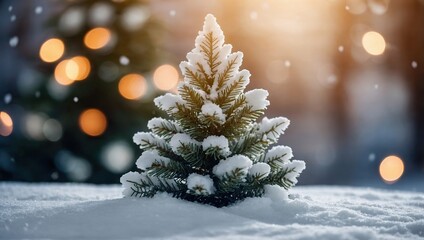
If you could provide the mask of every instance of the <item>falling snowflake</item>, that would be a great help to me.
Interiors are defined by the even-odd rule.
[[[344,50],[344,46],[339,46],[338,49],[339,52],[343,52]]]
[[[170,16],[176,16],[176,11],[174,10],[170,10],[169,13]]]

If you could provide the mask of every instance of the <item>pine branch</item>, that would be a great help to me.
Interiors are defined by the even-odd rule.
[[[221,62],[219,60],[218,62],[219,51],[215,51],[219,48],[218,41],[219,43],[218,38],[213,36],[213,32],[210,32],[205,35],[205,39],[200,46],[201,50],[205,55],[206,56],[206,60],[211,70],[212,74],[212,76],[214,76],[216,72],[216,67],[218,67]]]
[[[263,114],[263,110],[257,110],[253,111],[251,110],[251,106],[244,106],[243,108],[237,111],[233,114],[227,118],[227,120],[223,126],[222,127],[222,133],[232,139],[237,138],[245,134],[245,132],[247,128],[252,122],[256,121],[257,118]]]
[[[171,160],[168,164],[160,164],[152,165],[152,167],[148,168],[147,171],[149,175],[159,177],[171,179],[176,178],[186,178],[188,175],[190,171],[185,165],[180,162],[175,161]]]
[[[238,54],[235,58],[230,60],[227,65],[223,72],[218,75],[218,89],[221,89],[225,82],[228,82],[231,77],[233,76],[232,73],[234,72],[236,63],[238,61],[239,57]]]
[[[294,185],[294,182],[284,176],[289,173],[296,172],[295,169],[296,168],[282,168],[275,172],[271,172],[271,173],[267,178],[266,177],[264,182],[267,184],[276,184],[286,189],[287,190]]]
[[[247,135],[243,136],[239,139],[232,141],[230,145],[230,149],[233,154],[241,154],[246,156],[254,162],[254,163],[259,162],[259,158],[264,152],[268,147],[269,145],[268,141],[264,141],[262,137],[262,135],[252,133]]]
[[[201,77],[199,73],[191,71],[190,69],[186,67],[185,70],[186,74],[185,76],[189,78],[191,80],[190,83],[191,84],[196,87],[205,92],[208,92],[210,87],[209,86],[205,80]]]
[[[169,120],[163,119],[161,119],[161,121],[158,125],[150,126],[149,127],[152,132],[157,135],[166,140],[168,140],[174,135],[177,133],[182,133],[182,129],[176,124],[178,123]]]
[[[183,84],[179,89],[179,93],[182,98],[187,102],[188,107],[194,111],[198,112],[201,108],[203,104],[203,100],[202,96],[191,87],[187,86],[189,85]]]
[[[225,112],[229,107],[230,107],[232,103],[243,91],[245,87],[244,81],[244,77],[245,76],[241,75],[231,83],[219,92],[216,101],[216,103],[222,107]]]
[[[231,173],[230,174],[226,173],[222,178],[217,180],[217,193],[224,193],[234,192],[234,190],[239,189],[245,185],[245,173],[243,169],[237,168],[235,170],[231,171]]]

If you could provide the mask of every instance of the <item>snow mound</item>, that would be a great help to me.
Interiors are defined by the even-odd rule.
[[[356,239],[419,239],[424,237],[424,193],[419,193],[359,188],[335,187],[297,187],[291,190],[290,198],[286,200],[278,197],[251,198],[229,207],[217,208],[176,199],[164,194],[159,194],[153,198],[122,198],[122,188],[116,185],[106,186],[75,184],[36,184],[8,183],[2,182],[0,186],[0,239],[56,239],[60,238],[73,239],[138,239],[142,238],[179,239]]]

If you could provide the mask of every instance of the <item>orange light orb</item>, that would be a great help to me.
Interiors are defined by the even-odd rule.
[[[98,27],[100,28],[95,28],[86,33],[85,37],[84,38],[84,43],[88,48],[93,49],[98,49],[102,48],[108,44],[111,38],[111,31],[106,28],[102,28]]]
[[[120,79],[118,87],[120,94],[125,98],[131,100],[135,100],[141,98],[145,93],[147,89],[147,86],[146,81],[143,76],[142,76],[138,74],[128,74],[126,75]]]
[[[172,89],[177,85],[179,78],[179,74],[176,68],[171,65],[166,64],[157,68],[154,73],[153,77],[153,81],[156,87],[161,90],[166,91],[168,91]]]
[[[79,56],[71,58],[67,63],[66,66],[66,73],[67,77],[73,80],[79,81],[87,78],[91,70],[90,62],[86,57],[80,56]]]
[[[39,55],[42,61],[47,62],[54,62],[61,58],[64,54],[65,48],[63,41],[59,39],[55,38],[53,38],[46,40],[41,46],[39,51]]]
[[[97,109],[93,108],[92,109],[88,109],[81,113],[79,119],[79,125],[82,131],[86,134],[90,136],[98,136],[102,134],[103,134],[106,129],[107,125],[107,121],[106,117],[103,112]]]
[[[76,73],[73,72],[77,71],[75,66],[72,66],[75,64],[70,64],[70,66],[68,66],[68,64],[69,60],[63,60],[57,64],[54,73],[55,79],[59,84],[64,85],[69,85],[73,83],[74,81],[74,79],[70,78],[69,75],[74,76]]]
[[[403,175],[404,169],[404,165],[403,161],[399,157],[393,155],[386,157],[380,164],[379,169],[380,175],[385,182],[390,184],[395,182]]]
[[[374,31],[370,31],[366,33],[365,33],[362,38],[362,44],[364,48],[369,54],[374,55],[380,55],[384,53],[386,47],[386,43],[384,37],[379,33]]]
[[[13,121],[9,114],[5,112],[1,111],[3,112],[0,112],[0,135],[3,136],[8,136],[12,133],[13,129]]]

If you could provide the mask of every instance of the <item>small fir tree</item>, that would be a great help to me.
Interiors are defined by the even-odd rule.
[[[187,54],[188,61],[184,61],[179,65],[185,79],[179,85],[177,95],[169,93],[154,99],[156,106],[167,113],[173,120],[154,118],[147,123],[151,132],[139,132],[134,135],[133,140],[144,151],[135,164],[142,172],[129,172],[121,177],[125,196],[151,197],[160,192],[171,193],[174,197],[221,207],[231,204],[247,197],[259,197],[276,187],[288,189],[297,183],[297,178],[305,167],[304,161],[292,160],[292,149],[286,146],[275,146],[267,151],[269,146],[277,142],[279,137],[289,125],[289,120],[283,117],[269,118],[264,117],[259,123],[255,121],[262,115],[269,104],[267,90],[255,89],[244,93],[245,88],[249,83],[250,72],[246,70],[239,71],[243,56],[241,52],[231,53],[232,46],[224,43],[224,35],[214,16],[210,14],[206,16],[204,25],[195,42],[195,48]]]

